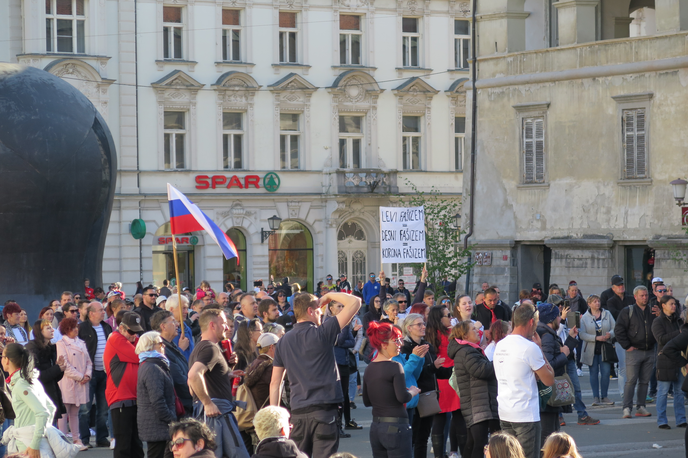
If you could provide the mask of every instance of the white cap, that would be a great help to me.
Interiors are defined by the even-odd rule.
[[[654,277],[651,283],[653,284],[658,283],[662,283],[664,282],[662,278],[658,277]]]
[[[111,291],[107,294],[107,298],[109,298],[115,296],[121,296],[121,292],[117,291]]]
[[[156,306],[159,306],[161,302],[166,301],[167,299],[167,297],[163,295],[161,295],[156,298]]]
[[[274,333],[267,332],[260,335],[257,341],[257,346],[261,348],[266,348],[277,343],[280,339]]]

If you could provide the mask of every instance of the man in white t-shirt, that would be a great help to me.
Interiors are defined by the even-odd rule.
[[[540,339],[535,331],[538,323],[537,309],[531,303],[525,303],[515,309],[513,317],[514,328],[511,334],[500,341],[496,346],[493,362],[498,384],[498,393],[499,415],[502,429],[516,437],[523,448],[526,458],[539,458],[541,445],[541,431],[538,392],[536,376],[547,386],[554,385],[554,372],[542,352]]]

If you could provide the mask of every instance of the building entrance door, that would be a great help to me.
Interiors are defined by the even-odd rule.
[[[158,285],[162,285],[162,279],[168,279],[173,284],[178,284],[178,279],[176,279],[174,262],[173,251],[158,251],[153,254],[153,267],[154,283]],[[178,248],[177,253],[178,259],[179,275],[182,287],[189,287],[191,291],[195,291],[195,281],[193,277],[194,265],[194,251],[181,250]]]
[[[350,221],[343,224],[338,231],[338,264],[339,274],[345,274],[353,289],[359,281],[365,284],[367,271],[367,241],[365,233],[359,224]]]

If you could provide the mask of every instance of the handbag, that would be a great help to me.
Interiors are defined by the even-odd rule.
[[[420,417],[425,418],[436,414],[441,412],[438,398],[438,394],[436,390],[425,392],[419,394],[419,399],[417,407]]]
[[[174,390],[175,400],[175,412],[178,419],[179,419],[186,415],[186,412],[182,402],[181,401],[176,392],[176,390]]]
[[[573,385],[568,374],[564,374],[561,376],[556,376],[554,379],[554,384],[552,387],[553,392],[550,398],[547,402],[547,405],[554,407],[560,407],[570,405],[575,402],[575,394]]]
[[[601,358],[603,362],[613,363],[617,363],[619,362],[614,345],[608,342],[602,342],[601,351]]]
[[[539,406],[541,412],[545,411],[547,405],[552,395],[553,391],[552,386],[547,386],[539,380],[537,382],[538,390]]]

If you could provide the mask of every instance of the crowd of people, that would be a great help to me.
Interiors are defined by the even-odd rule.
[[[204,280],[194,292],[164,280],[162,287],[137,285],[137,291],[128,299],[119,284],[91,289],[87,279],[82,293],[66,292],[43,308],[30,327],[27,313],[15,300],[4,303],[0,340],[5,383],[0,391],[3,444],[0,454],[21,452],[35,458],[46,448],[62,457],[94,447],[109,447],[116,458],[144,458],[144,441],[148,457],[341,457],[340,440],[351,436],[347,431],[363,429],[351,416],[357,394],[372,411],[370,442],[373,457],[427,458],[429,443],[435,458],[531,458],[580,457],[572,438],[561,431],[564,411],[577,413],[579,425],[598,425],[583,403],[579,378],[582,365],[589,366],[593,405],[614,405],[607,392],[615,370],[623,400],[623,418],[651,415],[645,406],[656,398],[658,428],[671,430],[666,413],[669,396],[673,396],[676,427],[686,428],[683,385],[688,329],[685,310],[660,278],[654,278],[651,289],[639,285],[627,295],[622,277],[614,275],[609,290],[584,297],[573,280],[565,290],[552,284],[545,294],[538,283],[519,293],[519,301],[512,305],[502,302],[499,289],[486,283],[474,297],[453,292],[456,284],[429,285],[424,268],[414,291],[407,290],[402,279],[394,289],[383,271],[352,288],[344,274],[334,283],[330,274],[312,295],[286,278],[245,291],[229,283],[218,293]],[[56,451],[55,435],[71,437],[72,453]],[[359,373],[359,361],[368,364]]]

